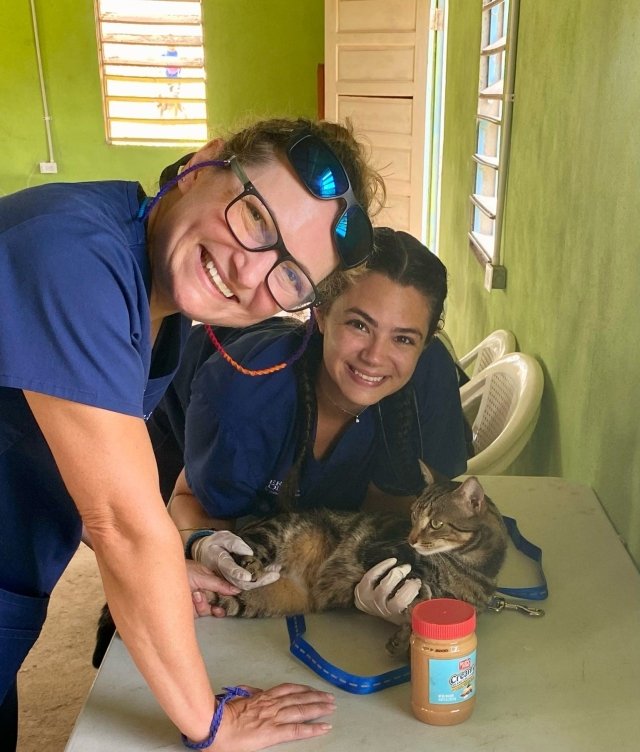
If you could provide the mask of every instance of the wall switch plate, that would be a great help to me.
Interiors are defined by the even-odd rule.
[[[46,173],[50,174],[57,173],[58,171],[56,162],[40,162],[39,167],[40,173]]]

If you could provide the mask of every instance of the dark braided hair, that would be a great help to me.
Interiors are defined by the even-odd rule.
[[[279,509],[288,511],[293,509],[299,486],[301,471],[309,449],[317,408],[315,386],[316,378],[322,361],[323,351],[323,338],[317,329],[313,333],[304,354],[293,366],[296,376],[298,391],[297,451],[294,463],[283,482],[278,494],[277,501]]]
[[[404,287],[413,287],[425,297],[428,303],[429,317],[425,347],[429,344],[442,322],[444,303],[447,293],[447,270],[440,260],[415,238],[407,233],[386,228],[376,228],[374,232],[375,251],[365,265],[364,274],[377,273]],[[422,447],[410,441],[419,437],[419,425],[415,427],[416,415],[416,399],[412,385],[408,384],[400,390],[378,402],[379,429],[400,488],[405,489],[408,483],[418,491],[423,483],[417,460],[422,454]],[[302,468],[310,447],[311,435],[317,410],[316,405],[315,383],[322,359],[323,337],[315,331],[305,353],[295,365],[298,385],[298,439],[296,458],[278,494],[278,505],[283,509],[291,509],[294,505]],[[346,278],[345,284],[336,294],[343,293],[348,284],[357,284],[361,274],[350,279]]]
[[[375,232],[376,250],[367,264],[367,268],[383,275],[400,285],[413,287],[423,294],[428,303],[430,317],[425,342],[425,349],[429,345],[435,333],[442,326],[444,303],[447,293],[447,269],[441,261],[414,237],[404,232],[395,232],[387,228],[381,228]],[[378,405],[379,430],[400,489],[412,486],[414,491],[422,490],[423,482],[417,459],[422,453],[419,419],[417,413],[417,398],[412,384],[408,383],[403,388],[383,399]]]

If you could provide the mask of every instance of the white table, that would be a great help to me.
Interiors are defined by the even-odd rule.
[[[562,752],[623,752],[640,749],[640,576],[614,531],[591,489],[556,478],[482,477],[484,487],[505,514],[516,517],[522,534],[543,548],[543,562],[550,592],[544,618],[534,619],[512,612],[481,615],[478,626],[478,662],[477,705],[471,718],[458,726],[443,728],[420,724],[411,714],[408,684],[363,697],[335,689],[339,706],[332,719],[333,730],[325,737],[282,747],[290,752],[341,751],[356,747],[369,752],[396,750],[540,752],[547,749]],[[183,750],[176,730],[164,716],[129,657],[120,639],[112,644],[66,748],[68,752]],[[321,688],[334,689],[289,654],[285,620],[201,620],[197,624],[198,637],[217,692],[222,685],[241,683],[265,687],[284,681],[309,683]],[[395,667],[384,653],[383,643],[391,626],[365,615],[349,611],[307,617],[307,638],[322,655],[347,670],[366,675]],[[519,563],[514,555],[502,580],[512,578]],[[508,585],[532,584],[511,579]],[[527,579],[519,570],[518,579]]]

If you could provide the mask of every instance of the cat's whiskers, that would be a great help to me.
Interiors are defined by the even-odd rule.
[[[447,562],[447,557],[441,552],[436,552],[433,556],[433,558],[437,560],[439,563],[443,564]]]

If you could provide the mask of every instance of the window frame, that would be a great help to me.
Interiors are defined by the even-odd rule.
[[[105,137],[108,144],[117,146],[199,147],[208,141],[208,121],[202,0],[166,0],[153,4],[145,3],[149,13],[133,14],[135,0],[94,0],[98,60],[101,83]],[[199,12],[186,14],[182,18],[174,11],[180,3],[199,5]],[[143,33],[136,35],[135,26],[158,27],[158,34]],[[146,124],[158,130],[153,136],[144,133]],[[176,33],[176,26],[186,32],[195,28],[196,34]],[[128,48],[132,51],[130,58],[118,54]],[[157,107],[158,113],[151,113],[149,105]],[[120,2],[122,9],[113,9]],[[137,35],[142,41],[134,41]],[[144,55],[147,50],[152,54]]]
[[[502,263],[502,236],[504,220],[513,105],[515,96],[514,91],[519,7],[519,0],[482,0],[482,12],[478,98],[475,115],[476,129],[474,152],[472,156],[473,172],[469,203],[470,213],[468,237],[471,251],[484,269],[486,290],[504,289],[506,285],[506,269]],[[491,11],[500,8],[507,13],[507,21],[502,17],[502,33],[497,40],[491,41]],[[487,176],[493,195],[477,191],[479,184],[484,186],[483,174]],[[501,77],[493,81],[491,74],[495,71],[495,58],[500,55]],[[477,217],[485,227],[491,227],[491,232],[481,233],[477,231]],[[492,103],[499,105],[492,108]]]

